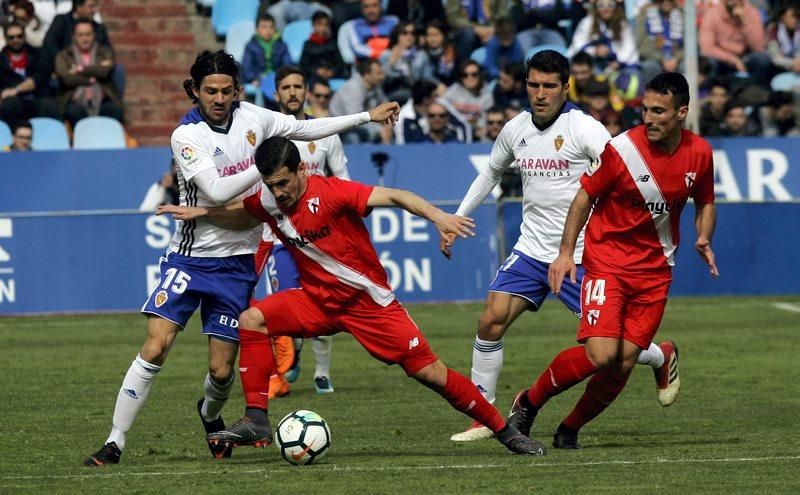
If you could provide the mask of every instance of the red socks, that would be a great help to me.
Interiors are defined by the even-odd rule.
[[[587,357],[583,346],[576,346],[565,350],[558,354],[549,366],[539,377],[535,383],[527,392],[527,396],[531,404],[537,408],[541,408],[549,399],[570,388],[595,373],[597,369]]]
[[[268,406],[269,383],[270,377],[276,371],[275,359],[271,340],[265,333],[239,328],[240,345],[239,369],[242,386],[247,407],[257,408],[266,410]]]
[[[605,410],[616,398],[624,388],[630,374],[623,376],[610,368],[606,368],[597,372],[587,384],[585,391],[573,410],[563,422],[563,424],[576,431]]]
[[[448,367],[446,384],[440,395],[450,403],[452,407],[484,425],[496,433],[505,427],[506,423],[500,413],[481,394],[476,386],[469,379]]]

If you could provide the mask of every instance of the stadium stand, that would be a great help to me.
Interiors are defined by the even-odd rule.
[[[97,116],[83,118],[76,124],[73,135],[73,149],[123,149],[127,147],[125,132],[119,121],[109,117]]]
[[[337,36],[337,42],[342,58],[345,63],[352,64],[355,62],[355,55],[349,43],[349,38],[353,25],[353,21],[351,20],[342,24],[339,28]]]
[[[225,50],[233,55],[236,60],[241,62],[245,47],[255,33],[255,24],[253,20],[245,20],[231,26],[225,40]]]
[[[0,121],[0,149],[11,145],[12,141],[12,135],[10,127],[3,121]]]
[[[310,20],[299,20],[289,23],[284,29],[281,34],[281,38],[286,43],[293,63],[298,65],[301,57],[304,43],[310,36],[312,32],[312,25]]]
[[[36,117],[30,119],[33,129],[33,134],[32,149],[36,151],[47,151],[66,150],[70,149],[69,137],[66,129],[64,123],[58,120],[46,117]]]
[[[217,0],[214,4],[212,8],[211,22],[214,29],[215,33],[220,39],[225,37],[232,26],[242,21],[255,19],[259,8],[259,0]]]
[[[484,65],[486,58],[486,47],[479,47],[473,51],[469,58],[477,62],[481,65]]]

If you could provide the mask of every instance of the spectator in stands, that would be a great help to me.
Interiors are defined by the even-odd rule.
[[[650,4],[641,9],[637,17],[636,26],[637,47],[639,46],[642,81],[649,81],[661,72],[669,72],[678,71],[683,59],[683,13],[674,0],[655,0]]]
[[[494,103],[493,97],[484,80],[481,66],[475,60],[467,60],[461,67],[458,81],[449,87],[443,96],[457,111],[466,117],[472,127],[473,135],[479,137],[483,135],[485,124],[485,113]]]
[[[334,78],[345,78],[349,76],[348,69],[341,56],[336,39],[332,37],[330,25],[332,20],[327,13],[321,10],[314,13],[312,19],[313,31],[310,37],[304,44],[299,66],[309,80],[317,79],[328,80]]]
[[[255,34],[245,47],[241,67],[243,80],[257,87],[260,86],[262,77],[271,75],[280,67],[292,64],[287,45],[280,38],[280,34],[276,31],[274,18],[268,14],[263,14],[258,19]]]
[[[26,34],[26,39],[28,44],[36,48],[41,48],[43,43],[46,32],[44,25],[40,19],[36,16],[34,5],[28,0],[19,0],[9,6],[10,19],[9,23],[15,22],[24,26]],[[4,46],[7,43],[3,37],[0,41],[0,46]]]
[[[758,125],[748,114],[748,107],[734,99],[726,106],[724,119],[721,128],[721,137],[733,137],[756,136],[760,136],[760,129]]]
[[[564,2],[560,0],[522,0],[514,2],[511,12],[511,18],[516,21],[518,31],[517,38],[525,55],[532,48],[539,45],[548,44],[562,46],[566,46],[565,39],[559,31],[558,22],[566,17]]]
[[[447,38],[444,24],[441,21],[434,19],[427,24],[425,28],[425,50],[433,69],[433,79],[439,86],[440,94],[444,92],[447,86],[455,82],[456,55],[455,49]]]
[[[406,21],[401,21],[391,31],[389,49],[383,52],[380,58],[385,75],[383,89],[390,101],[398,101],[402,106],[411,96],[411,89],[415,81],[422,79],[430,80],[433,76],[432,66],[424,50],[417,48],[416,30],[414,25]]]
[[[494,22],[495,34],[491,37],[486,46],[486,56],[484,66],[488,80],[494,80],[499,76],[501,68],[513,63],[524,63],[525,59],[525,53],[515,36],[515,26],[513,21],[509,18],[499,18]]]
[[[582,51],[587,52],[593,59],[594,66],[607,74],[625,70],[634,72],[639,61],[639,55],[633,30],[625,17],[624,3],[613,0],[597,0],[592,6],[589,15],[583,18],[576,28],[567,56],[571,57]]]
[[[709,85],[709,92],[705,102],[702,104],[699,119],[700,133],[704,136],[718,136],[722,134],[722,126],[725,115],[725,110],[729,100],[729,93],[727,84],[720,79],[714,79]]]
[[[395,128],[395,139],[397,144],[424,142],[429,128],[427,113],[429,105],[435,101],[444,106],[448,110],[450,126],[456,131],[458,141],[470,143],[472,139],[472,131],[468,121],[460,114],[445,100],[437,97],[437,85],[433,81],[423,80],[418,80],[412,88],[412,97],[401,108]]]
[[[388,15],[392,15],[403,21],[407,21],[417,26],[424,26],[435,20],[445,20],[445,13],[442,1],[418,0],[388,0],[386,12]]]
[[[311,90],[308,96],[308,107],[306,111],[307,114],[317,118],[330,116],[330,104],[333,92],[327,81],[318,78],[311,83]]]
[[[330,106],[331,116],[339,116],[363,112],[381,103],[388,101],[382,89],[384,74],[381,64],[378,60],[368,58],[357,61],[356,70],[352,75],[333,96]],[[352,144],[377,141],[380,137],[381,142],[391,142],[391,126],[384,126],[377,123],[371,123],[340,135],[343,143]],[[388,128],[388,131],[383,131],[384,127]]]
[[[434,101],[428,105],[427,112],[427,116],[429,127],[425,142],[434,143],[438,144],[459,142],[456,130],[449,124],[449,115],[447,110],[444,105]]]
[[[280,0],[276,2],[262,2],[262,6],[259,9],[259,16],[264,13],[271,15],[275,21],[275,27],[277,31],[282,31],[286,25],[297,20],[303,20],[311,18],[317,12],[324,12],[330,20],[331,14],[331,10],[324,5],[318,2],[312,2],[292,0]],[[272,3],[265,8],[264,3]]]
[[[486,133],[480,140],[481,142],[488,143],[493,143],[496,139],[506,122],[504,108],[498,105],[494,105],[486,111]]]
[[[60,80],[63,92],[61,96],[64,119],[74,125],[83,117],[101,115],[123,121],[123,108],[111,76],[115,63],[114,55],[111,49],[96,42],[93,21],[89,19],[80,19],[74,24],[73,43],[58,53],[55,62],[55,72]]]
[[[493,91],[493,96],[494,104],[503,107],[513,106],[519,108],[523,108],[529,105],[525,82],[526,80],[526,70],[525,65],[518,63],[514,63],[506,66],[500,71],[499,77]]]
[[[570,69],[569,88],[567,96],[568,100],[579,106],[582,106],[589,102],[585,94],[586,87],[590,81],[594,79],[594,69],[591,55],[582,51],[574,55],[571,60]]]
[[[472,51],[481,46],[485,46],[494,34],[493,20],[509,16],[509,2],[505,0],[447,0],[446,7],[447,22],[454,32],[454,37],[457,59],[459,63],[470,59]]]
[[[785,3],[776,12],[776,21],[770,25],[767,31],[767,50],[773,65],[783,71],[800,74],[800,29],[798,29],[798,5],[791,3]]]
[[[795,99],[792,93],[784,91],[775,91],[771,93],[768,104],[761,107],[759,111],[759,118],[762,130],[762,135],[767,137],[784,136],[800,136],[800,130],[796,115],[796,104]]]
[[[179,204],[179,193],[176,166],[173,158],[170,164],[170,171],[164,173],[159,182],[153,183],[146,193],[139,207],[139,211],[153,211],[159,206],[167,204],[175,205]]]
[[[709,7],[706,11],[698,32],[700,53],[711,60],[715,74],[729,74],[735,72],[748,72],[753,79],[766,86],[769,82],[771,73],[771,63],[769,57],[765,52],[765,31],[762,25],[759,11],[747,0],[724,0]]]
[[[99,45],[111,48],[111,43],[105,26],[97,22],[94,18],[98,12],[99,4],[98,0],[74,0],[72,4],[72,12],[57,15],[54,19],[47,32],[42,46],[47,60],[52,63],[59,52],[72,44],[75,23],[80,19],[90,19],[93,25],[96,41]]]
[[[5,26],[3,31],[7,44],[0,52],[0,120],[11,123],[18,120],[41,116],[60,118],[61,114],[58,103],[52,95],[49,85],[49,73],[45,72],[40,50],[26,44],[26,33],[22,25],[14,22]]]
[[[362,16],[354,21],[350,35],[350,44],[356,57],[361,58],[379,59],[381,55],[389,46],[390,33],[397,23],[397,18],[383,16],[381,0],[361,0],[361,8]]]
[[[12,127],[12,144],[4,147],[2,151],[6,152],[17,151],[32,151],[33,128],[29,120],[22,120],[16,122]]]

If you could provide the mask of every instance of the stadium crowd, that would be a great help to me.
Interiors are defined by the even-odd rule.
[[[262,0],[254,26],[255,32],[240,56],[247,98],[277,109],[270,80],[277,68],[293,63],[282,30],[297,20],[310,20],[313,28],[296,63],[309,79],[308,113],[315,116],[342,115],[365,110],[382,101],[398,101],[402,106],[400,121],[394,130],[375,125],[356,129],[342,136],[344,143],[493,142],[503,124],[526,108],[525,58],[544,47],[564,52],[573,64],[569,99],[604,124],[613,136],[641,122],[639,104],[644,83],[661,71],[684,70],[683,0],[488,0],[448,0],[438,1],[370,0],[332,1]],[[33,117],[46,116],[63,120],[72,126],[85,116],[104,115],[124,122],[124,70],[115,61],[111,38],[102,22],[98,0],[5,0],[0,3],[2,30],[0,61],[0,119],[12,127]],[[707,136],[791,136],[800,134],[796,110],[800,92],[800,2],[776,0],[698,0],[700,134]]]

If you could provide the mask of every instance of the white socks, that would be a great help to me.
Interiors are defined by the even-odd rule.
[[[126,436],[140,410],[143,406],[149,394],[154,376],[160,371],[161,367],[147,362],[138,354],[126,374],[118,394],[114,412],[112,430],[106,443],[115,442],[121,451],[125,446]]]
[[[224,383],[219,383],[212,378],[210,374],[207,374],[204,384],[204,389],[205,399],[201,408],[201,413],[205,421],[212,421],[218,418],[221,410],[227,401],[234,383],[235,373],[231,373],[229,379]]]
[[[637,359],[637,364],[650,366],[655,369],[660,368],[664,363],[664,356],[660,347],[652,342],[647,350],[643,350],[639,355]]]
[[[332,344],[332,336],[326,336],[322,337],[316,337],[312,339],[312,347],[315,358],[316,366],[314,377],[323,376],[330,378],[330,368]]]
[[[504,351],[502,340],[496,341],[485,341],[476,336],[473,351],[471,377],[472,381],[478,388],[481,393],[489,403],[494,403],[496,396],[496,387],[498,378],[503,365]]]

